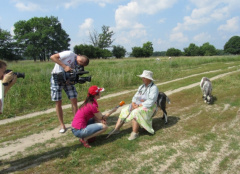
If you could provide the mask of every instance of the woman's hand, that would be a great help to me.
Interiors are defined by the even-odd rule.
[[[142,104],[137,105],[137,104],[133,102],[132,105],[132,110],[142,106]]]
[[[101,123],[106,125],[107,123],[107,121],[105,120],[101,120]]]
[[[137,104],[133,102],[132,105],[132,109],[134,109],[138,108],[138,105]]]

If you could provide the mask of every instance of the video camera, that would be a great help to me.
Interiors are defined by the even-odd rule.
[[[89,82],[91,82],[91,76],[85,77],[80,77],[81,75],[89,73],[88,71],[84,71],[84,67],[82,66],[78,66],[70,72],[65,72],[65,71],[58,73],[53,74],[54,81],[58,83],[60,85],[68,84],[72,85],[76,85],[74,84],[78,83],[82,84],[88,81]]]

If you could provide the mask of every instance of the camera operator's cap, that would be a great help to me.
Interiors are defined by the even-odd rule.
[[[142,74],[140,75],[136,75],[142,78],[146,78],[151,80],[154,81],[156,81],[151,77],[153,76],[153,72],[152,72],[148,70],[144,70]]]
[[[95,86],[91,86],[88,91],[89,94],[94,95],[98,94],[99,92],[103,92],[104,90],[104,88],[98,88],[100,87],[93,85]]]

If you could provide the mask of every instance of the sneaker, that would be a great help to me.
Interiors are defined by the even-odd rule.
[[[83,140],[85,139],[80,138],[79,140],[83,145],[83,146],[87,148],[91,148],[91,147],[88,143],[88,141]]]
[[[139,138],[139,133],[132,132],[129,137],[128,140],[131,140],[129,141],[136,139],[138,136]]]
[[[59,133],[65,133],[66,131],[67,130],[63,128],[59,130]]]
[[[107,134],[109,135],[110,134],[114,135],[115,134],[119,134],[120,132],[120,130],[118,129],[114,130],[116,129],[114,129]]]

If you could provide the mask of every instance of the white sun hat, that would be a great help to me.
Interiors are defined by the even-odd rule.
[[[145,69],[141,75],[136,75],[142,78],[146,78],[151,80],[154,81],[156,81],[151,77],[153,76],[153,72],[146,70]]]

